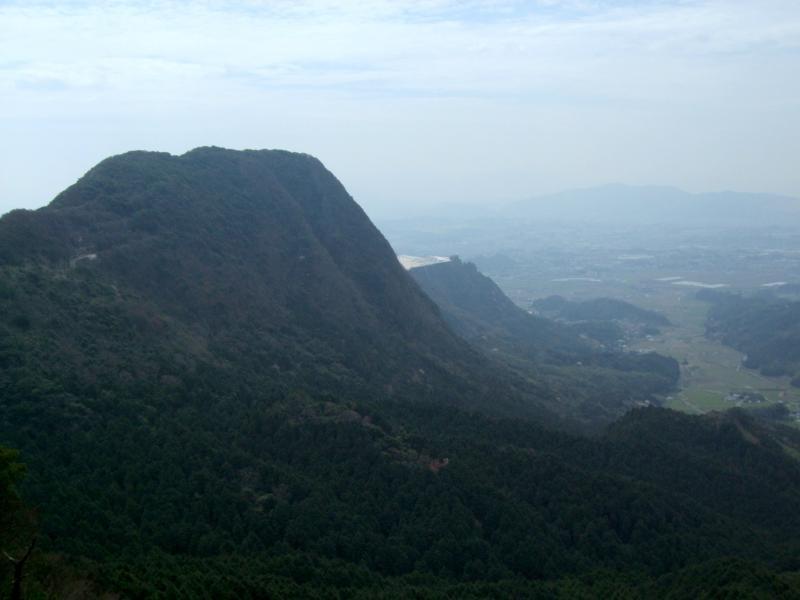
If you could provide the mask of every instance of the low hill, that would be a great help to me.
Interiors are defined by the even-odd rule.
[[[727,293],[703,291],[697,297],[712,303],[706,322],[706,334],[711,337],[746,354],[744,366],[757,369],[764,375],[775,376],[789,375],[795,378],[793,384],[800,385],[800,301],[782,298],[775,294],[765,293],[749,296]]]
[[[549,317],[571,322],[621,322],[641,329],[641,333],[657,333],[657,327],[670,326],[669,319],[657,312],[641,308],[625,301],[611,298],[596,298],[580,301],[571,301],[557,295],[535,300],[530,306],[533,310]]]

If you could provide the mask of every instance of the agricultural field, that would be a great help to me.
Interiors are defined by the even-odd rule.
[[[678,359],[681,364],[681,391],[664,399],[665,405],[678,410],[695,413],[728,408],[750,403],[741,397],[747,392],[754,392],[764,397],[763,405],[783,402],[795,413],[800,405],[800,389],[791,386],[788,377],[765,377],[756,371],[741,367],[743,354],[705,337],[705,316],[709,305],[692,298],[683,297],[679,302],[661,309],[673,323],[673,327],[663,329],[661,334],[631,345],[633,350],[653,350]]]
[[[681,390],[662,399],[665,406],[694,414],[740,406],[766,406],[780,402],[785,403],[792,414],[800,413],[800,389],[790,386],[790,377],[765,377],[756,371],[742,367],[743,354],[705,336],[705,320],[710,305],[695,298],[697,287],[676,285],[671,281],[658,281],[670,277],[646,271],[623,278],[607,278],[603,280],[557,278],[543,285],[541,279],[526,291],[519,278],[509,281],[503,277],[498,277],[498,284],[513,289],[516,302],[525,307],[533,298],[556,294],[575,299],[610,297],[627,301],[643,308],[659,311],[670,319],[672,326],[661,328],[660,333],[629,342],[626,348],[632,351],[655,351],[675,358],[681,364]],[[763,395],[764,402],[753,403],[747,392]],[[720,281],[707,276],[702,279],[696,275],[691,279],[703,281]]]
[[[534,299],[556,294],[575,300],[603,297],[615,298],[665,314],[672,323],[672,327],[662,327],[659,334],[628,342],[628,349],[634,351],[654,351],[676,358],[681,365],[681,390],[662,399],[665,406],[690,413],[700,413],[737,406],[762,407],[781,402],[787,406],[796,424],[800,425],[800,389],[790,386],[790,377],[766,377],[756,371],[742,367],[743,354],[705,336],[705,322],[710,305],[696,298],[697,291],[705,287],[725,291],[751,293],[774,289],[773,282],[797,279],[798,267],[795,254],[745,252],[737,251],[735,257],[721,249],[622,254],[596,250],[573,252],[556,260],[546,254],[531,267],[531,275],[526,275],[523,268],[494,276],[499,285],[521,306],[527,308]],[[566,262],[572,267],[567,270],[557,268]]]

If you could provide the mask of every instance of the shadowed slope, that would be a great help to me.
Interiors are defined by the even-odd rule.
[[[67,330],[50,329],[64,347],[62,358],[94,363],[93,375],[102,375],[104,362],[142,364],[142,360],[129,354],[151,344],[165,352],[178,352],[194,374],[198,361],[226,370],[273,383],[329,390],[343,389],[419,398],[433,397],[491,411],[526,413],[533,406],[488,371],[478,367],[486,362],[447,329],[434,306],[398,264],[388,244],[332,174],[311,156],[278,151],[234,151],[203,147],[179,157],[161,153],[133,152],[105,160],[55,199],[50,206],[35,212],[16,211],[0,220],[0,265],[4,265],[11,285],[26,298],[18,316],[38,332],[46,319],[60,313],[67,322],[82,318],[66,310],[70,286],[81,280],[96,291],[104,310],[118,313],[118,324],[143,344],[115,345],[116,334],[95,329],[95,335],[108,341],[109,352],[90,361]],[[34,269],[40,288],[16,285],[22,269]],[[138,381],[155,374],[136,373]],[[90,312],[97,302],[81,308]],[[183,373],[164,373],[183,379]]]

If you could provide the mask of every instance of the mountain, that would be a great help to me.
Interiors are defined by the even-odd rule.
[[[227,385],[248,392],[271,389],[348,390],[349,395],[427,398],[465,403],[491,411],[524,413],[532,407],[480,365],[485,362],[444,325],[435,307],[399,266],[389,245],[339,183],[315,158],[284,152],[236,152],[203,147],[179,157],[157,153],[133,152],[103,161],[41,211],[13,211],[0,220],[0,302],[7,317],[0,347],[15,345],[4,360],[24,366],[34,360],[46,370],[68,374],[75,391],[99,394],[122,377],[153,389],[190,389],[196,385]]]
[[[770,194],[733,192],[702,193],[692,194],[673,187],[659,186],[635,186],[613,184],[597,187],[571,190],[512,203],[504,208],[506,216],[541,220],[630,225],[670,224],[688,226],[743,226],[784,225],[800,222],[800,199]]]
[[[521,351],[533,358],[543,358],[548,355],[554,361],[563,355],[567,361],[574,355],[588,352],[592,344],[580,339],[574,331],[553,321],[531,315],[511,301],[492,280],[479,272],[475,264],[452,257],[450,261],[410,269],[409,273],[427,294],[440,308],[444,317],[453,330],[469,340],[505,340],[519,346]]]
[[[23,583],[29,598],[218,598],[599,597],[691,596],[710,583],[727,594],[791,597],[798,589],[800,470],[797,441],[782,428],[764,429],[742,416],[689,417],[654,408],[633,411],[608,432],[586,437],[547,426],[554,378],[537,385],[533,373],[493,359],[455,334],[333,175],[312,157],[284,152],[204,148],[180,156],[135,152],[103,161],[41,211],[13,211],[0,221],[0,504],[26,517],[26,529],[0,527],[0,547],[15,559],[36,540]],[[10,561],[0,562],[0,590],[7,596]],[[38,514],[39,536],[29,532]]]
[[[409,271],[425,292],[437,303],[450,326],[467,340],[493,358],[551,392],[542,395],[551,410],[590,426],[607,423],[620,416],[633,406],[657,401],[655,395],[671,391],[678,383],[679,367],[674,359],[656,354],[623,353],[615,349],[623,333],[615,323],[602,321],[589,323],[567,324],[531,314],[514,304],[490,278],[480,273],[475,265],[453,257],[450,261],[414,268]],[[621,316],[663,324],[665,317],[624,303],[605,299],[588,305],[589,314],[607,319]],[[542,305],[546,308],[563,308],[561,300],[551,298]]]

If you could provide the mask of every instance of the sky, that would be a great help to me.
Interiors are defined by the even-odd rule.
[[[390,217],[423,212],[440,205],[494,205],[536,195],[612,182],[677,186],[690,191],[740,190],[800,196],[800,2],[796,0],[504,0],[202,1],[156,0],[74,1],[0,0],[0,211],[41,207],[103,158],[137,148],[179,154],[203,144],[237,148],[280,148],[309,153],[321,159],[372,217]]]

